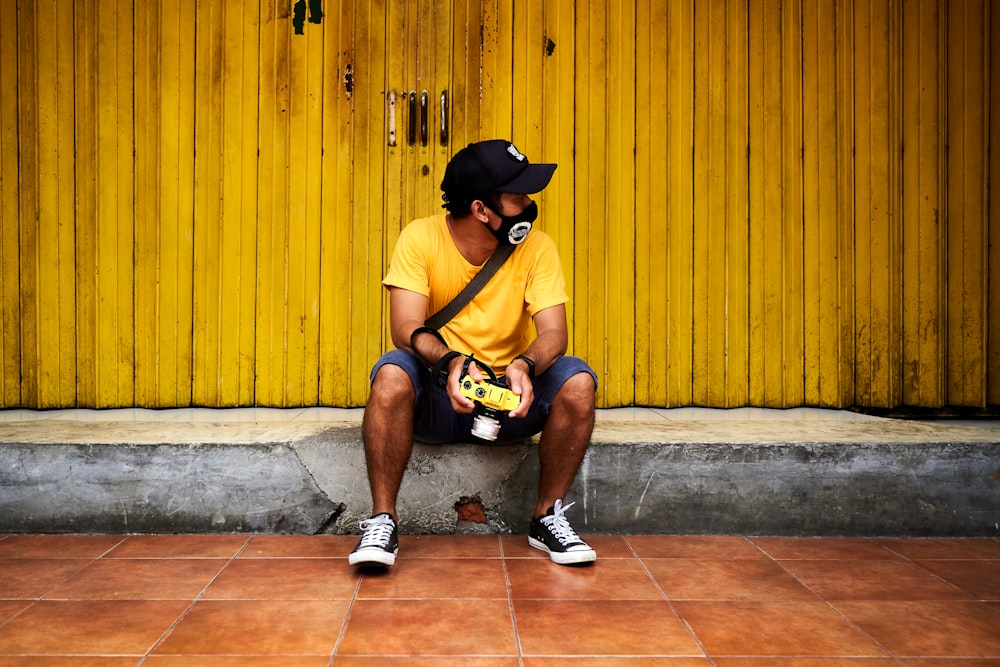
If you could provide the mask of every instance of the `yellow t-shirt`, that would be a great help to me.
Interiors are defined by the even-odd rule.
[[[550,236],[534,228],[484,287],[441,331],[450,348],[474,356],[496,370],[505,368],[516,355],[524,351],[532,339],[531,318],[540,311],[569,301],[556,246]],[[481,268],[468,262],[457,249],[449,231],[445,214],[414,220],[403,229],[394,249],[389,269],[382,285],[405,289],[428,297],[428,309],[425,317],[429,317],[449,303]]]

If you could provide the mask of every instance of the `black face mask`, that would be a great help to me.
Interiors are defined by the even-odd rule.
[[[538,214],[537,202],[533,202],[520,213],[514,216],[503,215],[490,204],[486,205],[502,220],[499,228],[495,230],[487,224],[487,227],[501,245],[517,245],[524,241],[531,229],[532,225]]]

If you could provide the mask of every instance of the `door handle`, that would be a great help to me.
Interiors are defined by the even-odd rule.
[[[421,95],[420,106],[420,134],[421,146],[427,146],[428,142],[428,91],[424,90]]]
[[[448,116],[448,90],[442,90],[440,97],[440,146],[447,146],[449,139]]]
[[[413,146],[416,144],[416,122],[417,118],[416,107],[416,92],[411,90],[409,93],[409,106],[407,139],[408,145]]]
[[[389,91],[388,100],[388,112],[389,116],[388,123],[388,133],[389,131],[388,145],[392,147],[396,146],[396,103],[397,99],[396,90]]]

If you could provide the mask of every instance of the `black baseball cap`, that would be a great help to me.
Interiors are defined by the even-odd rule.
[[[539,192],[547,186],[556,168],[557,164],[533,164],[509,141],[497,139],[472,143],[456,153],[448,164],[441,185],[444,201],[455,204],[467,203],[493,192],[505,192],[517,194],[531,194]]]

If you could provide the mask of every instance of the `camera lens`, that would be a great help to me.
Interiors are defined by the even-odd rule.
[[[485,440],[495,441],[499,434],[500,426],[498,421],[481,415],[474,418],[471,433],[475,436]]]

